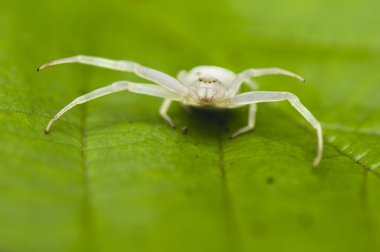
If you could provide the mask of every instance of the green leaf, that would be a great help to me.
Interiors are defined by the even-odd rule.
[[[249,0],[176,2],[170,1],[16,1],[1,3],[0,19],[0,251],[316,251],[378,251],[380,247],[380,174],[380,72],[380,43],[378,1],[277,1]],[[68,113],[56,124],[49,136],[42,133],[49,120],[57,111],[76,97],[117,80],[140,80],[132,74],[78,65],[56,67],[37,74],[34,70],[46,61],[79,54],[85,54],[118,59],[129,59],[174,75],[180,70],[206,64],[223,66],[237,72],[248,68],[277,66],[299,73],[307,79],[307,85],[300,85],[294,80],[278,76],[258,78],[261,90],[285,90],[295,93],[322,123],[325,141],[324,156],[317,170],[312,173],[311,164],[316,152],[316,137],[313,128],[287,103],[260,104],[255,131],[235,139],[228,139],[231,133],[247,123],[247,107],[223,113],[187,113],[178,103],[169,111],[179,128],[172,130],[157,114],[161,99],[125,92],[111,95],[79,106]],[[185,135],[179,129],[187,125],[190,131]]]

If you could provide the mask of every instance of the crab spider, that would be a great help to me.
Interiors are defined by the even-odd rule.
[[[246,105],[249,105],[248,124],[234,133],[231,137],[236,137],[253,129],[255,125],[256,109],[256,104],[266,102],[287,101],[315,128],[317,135],[317,154],[313,162],[315,168],[320,162],[322,156],[323,148],[322,128],[319,122],[294,94],[287,92],[259,91],[254,91],[238,94],[240,88],[243,82],[254,89],[256,84],[249,78],[267,75],[284,75],[292,77],[304,82],[302,77],[289,71],[277,68],[249,69],[238,74],[237,75],[228,69],[214,66],[199,66],[195,67],[188,72],[184,71],[179,72],[177,79],[157,70],[146,67],[132,61],[118,60],[113,60],[96,57],[79,55],[77,56],[56,60],[41,66],[37,70],[39,71],[55,65],[71,63],[79,63],[121,71],[132,72],[141,77],[151,81],[159,85],[138,83],[126,81],[118,81],[81,96],[75,99],[56,114],[47,125],[45,132],[49,132],[54,122],[58,120],[62,115],[75,106],[108,94],[126,90],[131,92],[149,95],[159,97],[165,99],[159,111],[160,115],[167,121],[170,126],[175,127],[175,125],[168,113],[169,108],[172,101],[177,101],[187,106],[204,107],[211,107],[223,109],[234,108]]]

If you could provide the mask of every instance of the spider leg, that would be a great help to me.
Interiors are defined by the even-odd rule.
[[[237,131],[231,135],[231,138],[234,138],[240,135],[248,132],[254,129],[256,118],[257,105],[254,102],[253,104],[249,104],[248,119],[248,124],[244,127],[241,128]]]
[[[187,74],[188,73],[184,70],[182,70],[178,72],[177,76],[177,80],[179,80],[182,84],[184,82],[184,78]]]
[[[297,96],[291,93],[287,92],[281,92],[259,91],[254,92],[250,92],[238,95],[229,99],[230,107],[235,107],[249,104],[265,102],[273,102],[287,100],[316,130],[318,142],[317,149],[317,154],[313,162],[314,167],[318,166],[322,157],[323,149],[323,141],[321,124],[319,122],[303,104],[302,104]]]
[[[227,96],[231,96],[235,94],[239,89],[242,83],[243,82],[252,77],[256,77],[268,75],[284,75],[292,77],[304,82],[304,78],[296,74],[286,70],[279,68],[265,68],[261,69],[249,69],[242,72],[238,74],[227,91],[226,94]]]
[[[259,87],[259,85],[254,81],[248,78],[249,79],[244,80],[244,83],[252,90],[257,90]]]
[[[160,108],[159,112],[161,116],[172,128],[175,128],[175,125],[173,121],[169,115],[168,116],[168,111],[170,107],[172,100],[170,99],[165,99],[162,104]]]
[[[139,65],[139,64],[131,61],[121,60],[112,60],[104,58],[89,56],[82,55],[78,55],[73,57],[65,58],[52,61],[43,65],[36,70],[40,71],[48,67],[63,64],[74,63],[78,63],[90,65],[116,70],[129,72],[133,72],[137,75],[141,77],[152,81],[164,87],[181,95],[185,93],[186,91],[185,87],[177,80],[171,76],[167,74],[157,70]]]
[[[45,129],[45,133],[49,132],[54,122],[58,120],[62,115],[75,106],[79,104],[83,104],[84,103],[102,96],[122,91],[127,90],[131,92],[149,95],[163,98],[168,99],[172,99],[176,100],[179,99],[179,96],[157,85],[145,84],[134,83],[126,81],[119,81],[113,83],[109,85],[95,90],[84,95],[78,97],[71,102],[58,112],[50,121]]]

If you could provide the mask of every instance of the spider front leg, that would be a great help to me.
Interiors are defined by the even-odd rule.
[[[135,62],[123,60],[112,60],[104,58],[98,57],[89,56],[81,55],[72,57],[55,60],[43,65],[36,70],[40,71],[48,67],[63,64],[74,63],[78,63],[116,70],[128,72],[133,72],[137,75],[141,77],[152,81],[176,93],[181,95],[187,92],[185,88],[178,80],[167,74],[157,70],[143,66]]]
[[[322,128],[319,122],[311,113],[300,101],[297,96],[291,93],[287,92],[282,92],[260,91],[251,92],[240,94],[236,96],[229,99],[230,107],[236,107],[249,104],[265,102],[273,102],[287,100],[316,130],[318,143],[317,148],[317,154],[313,162],[314,167],[318,166],[321,160],[323,151],[323,145]]]
[[[126,81],[119,81],[113,83],[109,85],[95,90],[91,92],[76,98],[57,113],[50,121],[45,129],[45,133],[48,133],[55,121],[57,121],[62,115],[75,106],[106,95],[122,91],[127,90],[131,92],[149,95],[163,98],[168,99],[172,99],[176,100],[179,98],[176,94],[169,91],[157,85],[145,84],[134,83]]]
[[[241,128],[230,136],[232,138],[234,138],[240,135],[248,132],[254,129],[256,118],[257,105],[255,104],[251,104],[249,105],[248,118],[248,122],[247,126]]]

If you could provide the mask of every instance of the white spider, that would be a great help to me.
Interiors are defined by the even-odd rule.
[[[286,100],[316,129],[318,142],[317,154],[313,162],[314,168],[318,165],[322,157],[323,145],[322,130],[319,122],[294,94],[288,92],[256,91],[238,94],[241,85],[244,82],[254,90],[255,84],[249,78],[267,75],[285,75],[296,78],[304,82],[302,77],[291,72],[278,68],[250,69],[244,71],[236,75],[236,74],[227,69],[214,66],[198,66],[192,69],[188,72],[184,71],[180,71],[177,79],[157,70],[146,67],[134,62],[128,61],[118,61],[96,57],[79,55],[72,57],[56,60],[42,66],[37,69],[39,71],[45,68],[60,64],[73,63],[79,63],[128,72],[132,72],[141,77],[149,80],[159,85],[137,83],[126,81],[119,81],[93,91],[75,99],[56,114],[47,125],[45,132],[49,132],[53,123],[57,120],[67,111],[75,106],[105,95],[125,90],[133,92],[164,98],[164,101],[159,111],[160,114],[173,128],[175,125],[168,114],[169,107],[172,101],[177,101],[189,106],[222,108],[234,108],[249,104],[248,124],[234,133],[231,137],[235,137],[253,129],[255,124],[256,110],[256,103],[281,101]]]

